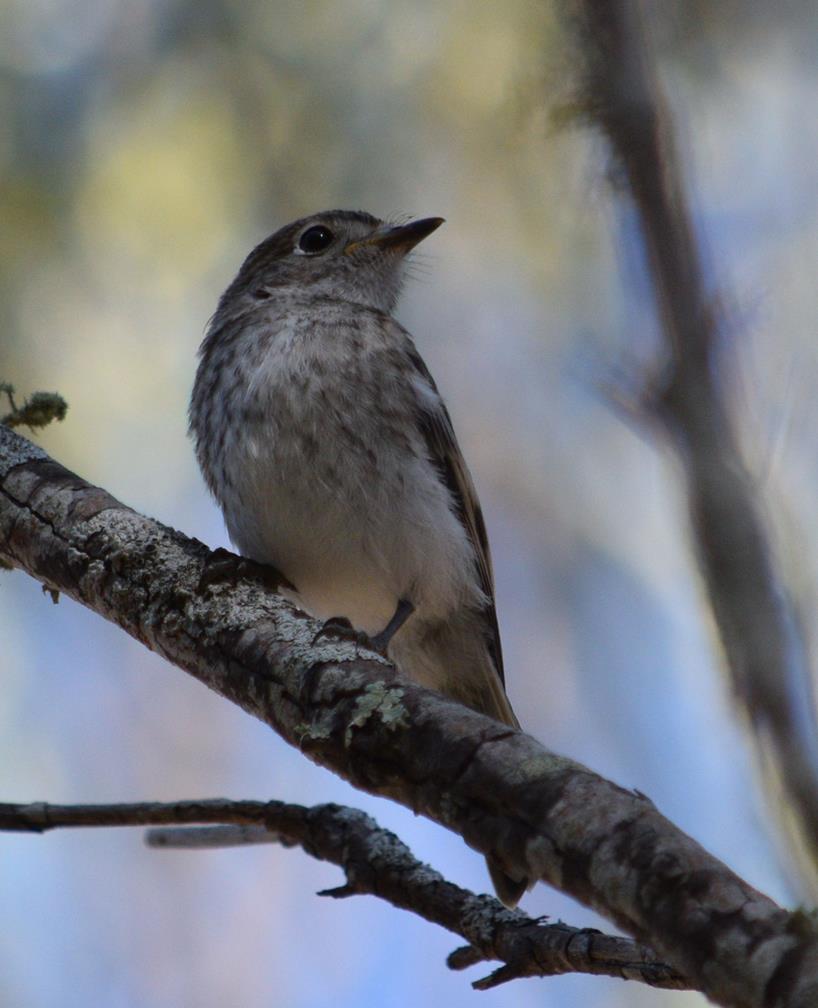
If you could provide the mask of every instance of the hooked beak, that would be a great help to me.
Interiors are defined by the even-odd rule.
[[[442,224],[445,220],[439,217],[423,218],[400,226],[383,226],[375,230],[372,234],[365,238],[351,243],[344,248],[344,254],[349,254],[355,250],[364,246],[372,245],[385,250],[395,250],[403,254],[407,253]]]

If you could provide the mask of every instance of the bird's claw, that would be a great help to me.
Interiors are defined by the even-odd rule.
[[[363,647],[382,653],[376,642],[378,638],[372,638],[363,631],[356,629],[346,617],[333,617],[325,621],[312,640],[313,647],[321,638],[328,637],[349,641]]]
[[[225,583],[232,584],[243,578],[249,578],[275,593],[282,587],[295,591],[294,587],[287,578],[273,566],[259,563],[248,558],[238,556],[223,548],[219,547],[211,553],[206,561],[198,583],[198,592],[203,593],[212,585]]]

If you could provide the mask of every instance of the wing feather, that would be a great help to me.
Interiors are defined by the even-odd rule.
[[[419,375],[436,394],[433,407],[419,398],[417,409],[417,423],[426,443],[430,459],[438,470],[453,500],[455,511],[465,530],[474,550],[480,585],[488,601],[482,612],[485,621],[486,641],[501,683],[505,684],[502,654],[495,604],[493,571],[489,545],[482,512],[474,485],[456,438],[450,417],[428,369],[414,346],[410,345],[408,353],[409,360]]]

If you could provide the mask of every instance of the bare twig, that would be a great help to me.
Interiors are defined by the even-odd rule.
[[[103,805],[0,804],[0,830],[42,832],[59,827],[113,826],[182,823],[229,823],[233,825],[200,829],[153,830],[148,835],[151,844],[164,847],[168,832],[174,841],[182,837],[185,846],[199,846],[197,834],[204,834],[206,846],[249,842],[277,842],[289,846],[298,845],[313,856],[340,866],[346,875],[346,885],[322,894],[336,897],[369,893],[444,927],[468,940],[470,957],[450,957],[450,967],[459,969],[489,959],[501,959],[506,966],[473,985],[482,990],[508,979],[575,972],[638,980],[651,986],[677,990],[690,988],[685,979],[657,958],[651,950],[631,940],[562,924],[547,925],[518,911],[509,912],[493,897],[477,896],[443,879],[439,873],[418,861],[404,843],[361,811],[331,804],[309,808],[273,801],[265,802],[219,800]]]
[[[770,746],[778,778],[800,820],[814,862],[818,861],[818,734],[803,650],[774,565],[755,491],[738,449],[717,375],[722,320],[717,299],[707,289],[666,107],[652,66],[639,4],[633,0],[610,3],[579,0],[571,6],[580,36],[585,68],[585,109],[605,134],[636,206],[666,340],[667,366],[660,382],[648,398],[677,443],[686,470],[688,500],[699,563],[718,627],[734,689],[754,729],[760,746]]]
[[[146,831],[145,841],[148,846],[167,849],[218,849],[243,846],[269,844],[286,844],[282,835],[263,826],[249,825],[216,825],[208,827],[200,826],[160,827]]]

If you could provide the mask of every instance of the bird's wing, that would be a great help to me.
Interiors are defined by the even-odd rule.
[[[500,681],[505,685],[501,645],[495,605],[493,570],[488,540],[481,508],[472,479],[457,441],[449,414],[437,390],[434,380],[416,349],[410,341],[407,351],[408,358],[419,376],[434,393],[434,397],[417,397],[417,423],[426,443],[430,459],[438,470],[453,499],[455,511],[465,530],[474,550],[481,587],[488,601],[483,611],[486,625],[486,639]]]

